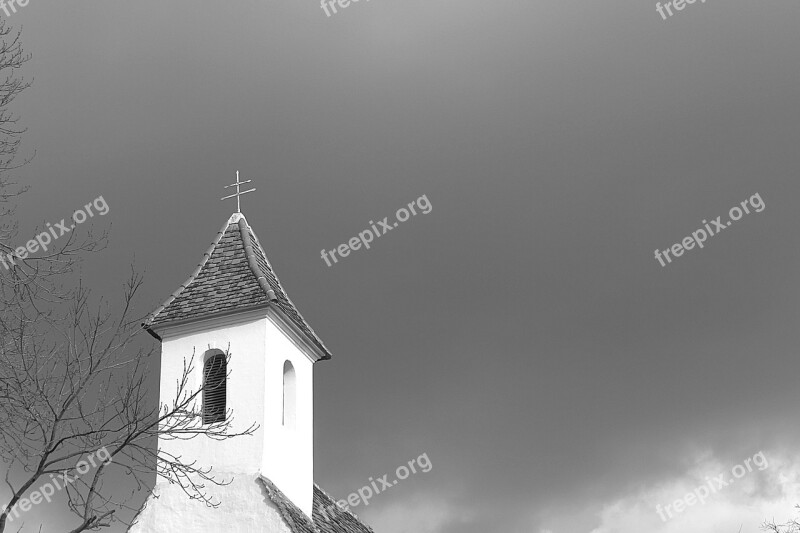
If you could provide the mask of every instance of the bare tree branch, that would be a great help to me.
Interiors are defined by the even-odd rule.
[[[146,478],[154,474],[180,486],[189,498],[216,506],[207,488],[231,482],[215,478],[212,468],[157,449],[157,440],[208,438],[220,440],[252,434],[258,427],[254,424],[243,430],[233,430],[233,414],[229,409],[224,420],[204,425],[200,402],[203,387],[191,389],[194,354],[188,354],[173,398],[159,398],[147,388],[148,365],[154,357],[152,350],[137,348],[143,317],[135,315],[135,301],[144,280],[132,267],[117,306],[102,298],[96,301],[75,272],[87,254],[101,250],[107,245],[107,234],[79,236],[77,231],[58,241],[58,245],[32,258],[16,260],[8,270],[0,266],[0,458],[7,468],[3,481],[12,494],[0,516],[0,533],[4,533],[17,504],[34,490],[61,479],[67,506],[76,518],[75,525],[64,528],[71,533],[99,530],[124,519],[119,514],[135,517],[138,510],[129,504],[137,492],[148,488]],[[14,34],[0,19],[0,254],[11,254],[19,225],[14,219],[16,202],[27,189],[6,179],[6,174],[31,160],[15,161],[23,130],[8,107],[17,95],[31,85],[17,74],[29,57],[22,50],[19,33]],[[131,493],[121,498],[110,493],[103,481],[114,471],[134,482]],[[109,456],[98,466],[93,461],[102,449]],[[90,459],[96,468],[90,473],[81,469]]]
[[[800,521],[793,519],[783,524],[777,524],[773,518],[771,521],[765,521],[760,528],[764,531],[775,533],[800,533]],[[800,510],[800,505],[796,505],[795,508]]]

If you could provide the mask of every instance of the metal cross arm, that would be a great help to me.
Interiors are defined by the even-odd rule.
[[[221,200],[225,200],[231,198],[236,197],[237,201],[237,212],[241,214],[240,201],[240,197],[245,194],[252,192],[256,190],[255,188],[250,189],[246,191],[240,191],[240,186],[250,182],[253,180],[247,180],[242,183],[239,179],[239,171],[236,171],[237,179],[236,183],[231,184],[224,187],[225,188],[236,187],[236,193],[221,198]]]

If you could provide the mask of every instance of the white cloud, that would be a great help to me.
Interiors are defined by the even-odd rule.
[[[440,497],[421,495],[416,495],[404,501],[395,502],[386,506],[377,507],[363,510],[360,515],[374,530],[383,533],[440,533],[449,524],[466,522],[467,518],[464,513]]]
[[[764,455],[768,461],[768,467],[760,471],[756,466],[736,480],[731,471],[738,463],[726,464],[709,454],[702,456],[682,475],[642,489],[602,505],[596,514],[599,524],[590,533],[640,533],[646,531],[653,533],[736,533],[742,526],[742,531],[760,531],[759,526],[767,519],[783,522],[798,515],[794,506],[800,502],[800,456],[764,451]],[[674,502],[710,482],[716,489],[702,505],[696,501],[679,513],[674,512]],[[663,508],[670,504],[673,517],[663,521],[656,510],[658,504]],[[713,480],[723,473],[729,485],[717,488]],[[563,523],[560,517],[553,517],[555,523]],[[743,457],[739,464],[743,464],[748,457]]]

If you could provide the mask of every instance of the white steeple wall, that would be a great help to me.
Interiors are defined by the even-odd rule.
[[[187,325],[170,328],[162,332],[161,374],[160,397],[164,399],[174,398],[184,367],[184,359],[188,362],[194,352],[194,369],[188,384],[193,392],[202,386],[204,359],[219,350],[225,352],[229,348],[231,356],[228,363],[227,398],[227,408],[232,409],[233,422],[231,428],[233,432],[245,430],[253,423],[261,424],[264,417],[264,370],[266,350],[265,340],[266,330],[266,310],[195,322]],[[255,474],[259,472],[263,447],[263,427],[250,436],[245,436],[219,441],[201,435],[189,440],[158,440],[160,448],[187,461],[197,460],[198,465],[213,466],[215,472],[233,474]],[[202,398],[200,394],[197,399],[197,411],[202,410]]]
[[[162,449],[185,460],[197,460],[198,465],[213,466],[215,475],[223,477],[239,474],[250,475],[260,473],[271,480],[302,511],[311,517],[313,497],[313,356],[313,352],[291,325],[272,309],[264,308],[168,328],[160,332],[162,337],[161,398],[174,398],[184,363],[195,352],[194,370],[190,378],[190,388],[195,391],[202,385],[203,360],[213,354],[230,350],[227,387],[227,408],[232,409],[233,431],[243,431],[254,422],[260,426],[253,436],[245,436],[219,441],[200,436],[190,440],[165,440],[158,443]],[[287,406],[295,406],[295,412],[284,421],[284,369],[288,360],[294,371],[294,398],[287,398]],[[198,396],[197,409],[202,409],[202,400]]]
[[[265,396],[264,438],[261,471],[270,480],[307,515],[311,517],[313,497],[313,363],[299,337],[293,333],[288,324],[280,319],[277,314],[271,311],[266,326],[266,344],[268,353],[264,370]],[[288,360],[294,368],[296,382],[294,403],[296,407],[294,428],[283,420],[283,400],[284,363]]]

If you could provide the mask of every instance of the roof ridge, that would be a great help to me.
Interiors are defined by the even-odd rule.
[[[293,533],[299,533],[296,530],[299,525],[289,511],[290,505],[305,518],[307,519],[310,526],[315,533],[321,533],[320,530],[314,522],[313,517],[309,517],[280,490],[274,482],[262,474],[259,474],[256,479],[261,482],[267,492],[269,498],[278,509],[280,514]]]
[[[250,240],[250,236],[254,240],[260,251],[264,261],[271,272],[278,289],[291,308],[293,308],[310,333],[312,338],[317,342],[329,358],[331,352],[311,326],[302,316],[296,306],[289,297],[288,293],[283,286],[262,245],[256,233],[249,225],[243,215],[238,222],[242,235],[249,264],[257,278],[259,283],[266,292],[268,297],[272,300],[280,303],[274,291],[271,289],[264,273],[258,265],[254,249]]]
[[[348,514],[358,521],[367,528],[371,531],[373,531],[371,527],[364,523],[362,519],[358,517],[355,513],[351,511],[349,507],[345,510],[341,509],[338,505],[338,500],[332,495],[323,489],[314,481],[314,486],[324,495],[328,498],[341,513]]]
[[[264,274],[258,266],[251,240],[251,232],[256,240],[256,244],[261,248],[266,261],[269,264],[266,254],[251,229],[243,216],[238,220],[238,224],[241,234],[242,241],[250,270],[255,275],[260,287],[263,289],[270,301],[278,301],[275,293],[270,286]],[[278,281],[279,288],[283,289]]]
[[[219,231],[212,243],[204,254],[203,258],[197,267],[192,273],[187,280],[183,283],[165,300],[161,306],[148,315],[143,324],[146,327],[152,323],[154,319],[192,283],[210,258],[213,252],[217,246],[236,216],[234,213],[228,220]]]

